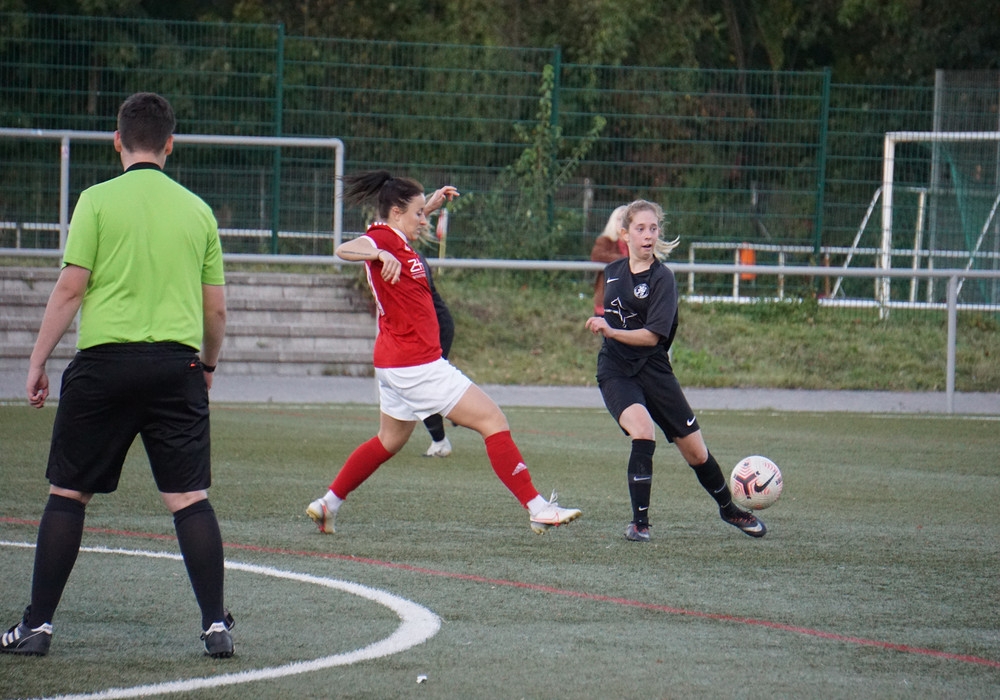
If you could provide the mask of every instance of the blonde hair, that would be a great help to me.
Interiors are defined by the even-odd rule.
[[[616,241],[620,238],[620,231],[622,227],[622,219],[628,205],[622,205],[613,210],[602,232],[599,237],[606,237]]]
[[[621,228],[627,230],[637,214],[642,211],[649,211],[653,212],[662,231],[664,216],[664,211],[659,204],[642,199],[631,202],[628,206],[621,207],[624,209],[621,220]],[[654,253],[661,260],[667,258],[670,254],[679,244],[680,239],[678,237],[669,241],[659,238],[656,243]]]

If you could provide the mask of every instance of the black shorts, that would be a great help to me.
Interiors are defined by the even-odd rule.
[[[455,324],[449,312],[446,309],[442,314],[439,310],[438,316],[439,328],[439,338],[442,349],[442,357],[447,360],[448,358],[455,334]]]
[[[136,343],[105,345],[79,351],[64,372],[53,430],[46,476],[52,485],[85,493],[109,493],[116,490],[125,458],[137,435],[141,435],[157,487],[163,493],[181,493],[207,489],[211,482],[209,409],[208,392],[199,358],[192,348],[177,343]]]
[[[601,357],[599,361],[598,384],[606,406],[617,423],[627,407],[636,404],[643,405],[670,442],[698,431],[700,427],[668,362],[649,359],[633,374],[617,366],[605,357]]]

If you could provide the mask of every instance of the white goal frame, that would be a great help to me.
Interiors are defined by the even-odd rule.
[[[877,269],[890,270],[892,266],[892,217],[895,153],[896,143],[919,142],[935,143],[944,142],[1000,141],[1000,131],[992,132],[935,132],[898,131],[885,133],[883,162],[882,197],[882,232],[880,250],[877,263]],[[887,314],[890,306],[890,276],[875,279],[875,295],[883,314]],[[998,193],[981,233],[965,267],[966,271],[971,269],[972,265],[990,225],[994,221],[1000,202],[1000,193]]]
[[[330,253],[342,242],[343,228],[343,201],[344,143],[338,138],[276,137],[183,134],[174,134],[175,143],[265,147],[314,147],[334,150],[334,174],[333,231],[334,243]],[[113,141],[114,132],[9,128],[0,128],[0,138],[60,141],[59,237],[59,250],[64,250],[69,224],[70,181],[69,177],[71,145],[72,141],[107,142]]]

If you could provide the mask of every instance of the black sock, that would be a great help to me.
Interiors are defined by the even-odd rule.
[[[655,449],[655,440],[635,439],[632,444],[627,471],[628,485],[633,512],[633,521],[638,525],[648,525],[648,510],[650,502],[652,471],[652,460]]]
[[[71,498],[50,494],[38,529],[31,592],[31,606],[26,622],[33,629],[44,623],[50,623],[77,558],[81,544],[85,517],[85,505],[81,502]]]
[[[446,436],[443,421],[443,417],[439,414],[434,414],[424,419],[423,422],[430,434],[433,441],[438,442],[444,440]]]
[[[732,507],[732,499],[728,485],[720,467],[710,452],[705,462],[699,465],[690,465],[704,489],[711,495],[721,508],[728,509]]]
[[[179,545],[197,601],[202,613],[202,630],[207,629],[213,623],[224,619],[224,559],[221,535],[216,514],[206,498],[174,513],[174,523]]]

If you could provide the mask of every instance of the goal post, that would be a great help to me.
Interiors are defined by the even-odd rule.
[[[182,174],[186,185],[211,204],[219,222],[220,235],[235,240],[272,241],[273,246],[278,239],[314,239],[329,256],[343,240],[343,178],[345,164],[344,143],[338,138],[242,136],[208,134],[174,134],[174,143],[196,147],[175,152],[168,162],[167,170]],[[64,248],[70,217],[70,201],[72,192],[99,180],[81,179],[81,173],[107,176],[107,167],[98,168],[86,158],[75,158],[72,162],[75,177],[71,179],[71,153],[92,144],[113,141],[114,132],[0,128],[0,138],[20,142],[46,141],[60,144],[58,155],[38,161],[38,168],[47,180],[59,180],[51,197],[47,189],[38,199],[58,206],[58,224],[40,224],[58,230],[58,249]],[[0,228],[37,226],[37,223],[0,222]],[[227,215],[233,209],[240,209],[243,217]],[[97,159],[106,166],[107,157]]]
[[[894,196],[903,188],[912,190],[915,185],[922,185],[927,194],[915,215],[921,217],[921,227],[930,226],[926,256],[929,269],[934,266],[935,252],[944,237],[950,253],[961,252],[962,258],[949,257],[948,267],[969,269],[986,260],[995,269],[1000,266],[1000,221],[997,214],[1000,200],[1000,131],[921,132],[917,131],[897,131],[885,133],[881,195],[882,228],[877,267],[886,270],[892,268],[893,226],[897,206]],[[898,146],[905,143],[926,144],[930,150],[915,167],[912,161],[900,161]],[[876,279],[876,298],[885,315],[891,304],[891,276]],[[992,291],[980,290],[994,302],[999,292],[995,284]],[[900,177],[901,170],[906,170],[906,180]]]

